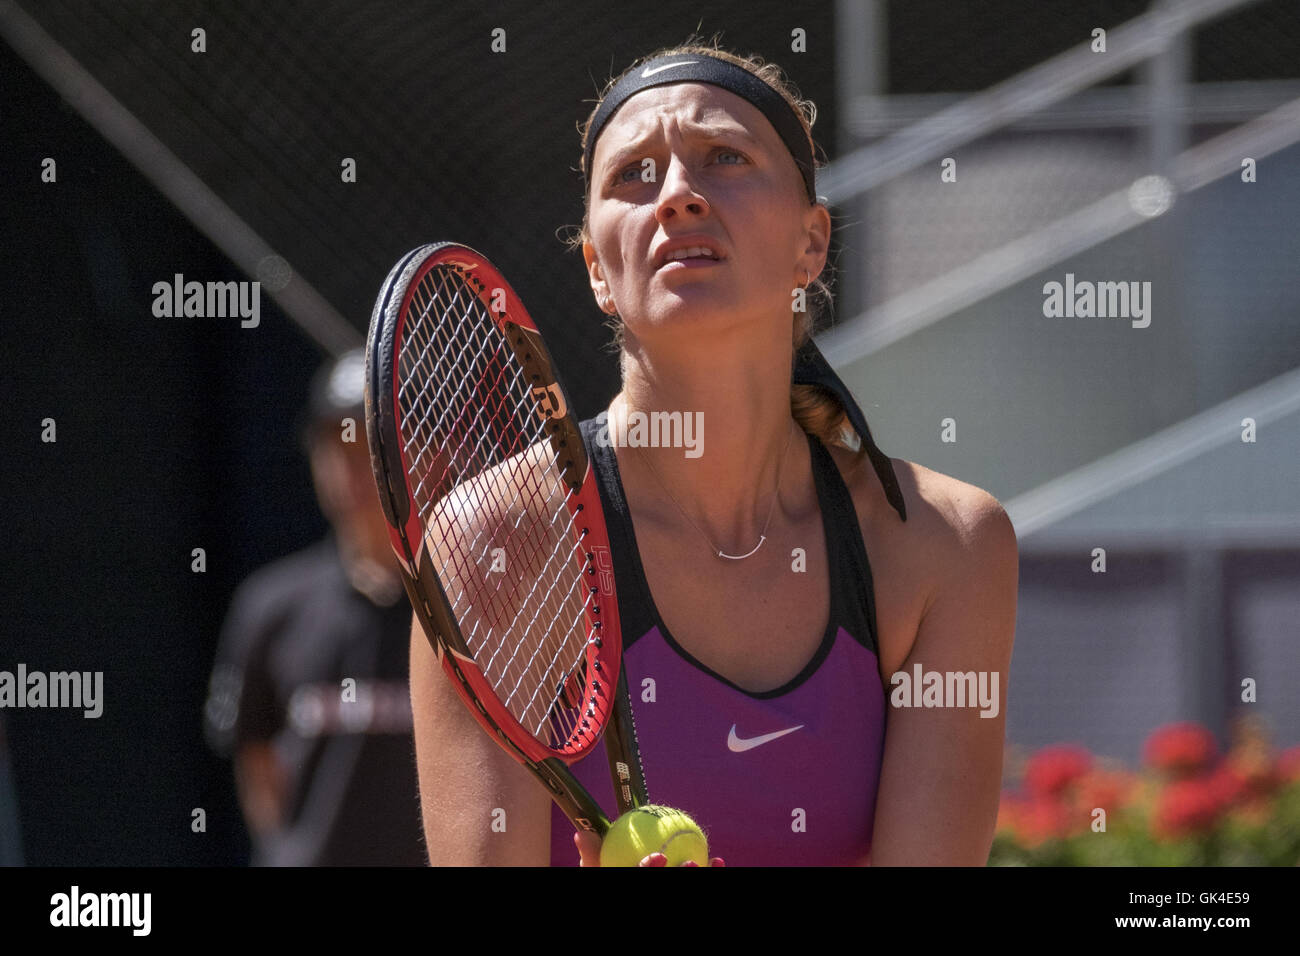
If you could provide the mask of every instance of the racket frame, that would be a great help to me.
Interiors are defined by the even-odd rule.
[[[366,424],[372,467],[402,579],[417,618],[463,704],[488,735],[537,777],[576,828],[604,835],[611,821],[567,766],[591,751],[603,732],[619,814],[649,803],[622,662],[622,639],[604,515],[587,448],[539,330],[504,277],[484,256],[461,244],[443,242],[420,246],[401,258],[389,273],[376,303],[367,340]],[[434,565],[410,484],[394,398],[400,391],[398,359],[408,311],[422,278],[436,267],[457,268],[510,343],[531,382],[533,397],[547,401],[545,432],[554,452],[563,454],[567,506],[582,534],[590,599],[586,603],[588,638],[583,695],[588,719],[603,713],[603,720],[587,732],[579,726],[574,734],[587,738],[557,750],[537,739],[504,707],[475,662]]]

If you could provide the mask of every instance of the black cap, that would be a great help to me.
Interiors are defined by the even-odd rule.
[[[309,441],[322,427],[333,425],[336,429],[343,418],[352,417],[360,423],[364,415],[365,385],[365,349],[354,349],[324,364],[315,374],[310,385],[308,403],[303,415],[303,439]]]

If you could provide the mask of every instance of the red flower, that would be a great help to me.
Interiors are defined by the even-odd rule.
[[[1025,846],[1033,848],[1050,839],[1060,839],[1069,836],[1072,829],[1077,829],[1077,821],[1073,820],[1070,810],[1061,802],[1051,799],[1032,799],[1019,805],[1016,812],[1017,821],[1016,832]]]
[[[1231,772],[1240,779],[1242,792],[1238,794],[1238,800],[1264,798],[1274,792],[1285,779],[1279,768],[1275,767],[1266,754],[1245,754],[1235,753],[1228,756],[1220,772]]]
[[[1182,722],[1164,726],[1153,731],[1147,740],[1144,750],[1144,760],[1150,767],[1175,775],[1188,775],[1207,768],[1215,757],[1217,750],[1213,735],[1205,728],[1193,722]]]
[[[1300,781],[1300,744],[1283,751],[1277,758],[1276,767],[1278,777],[1286,781]]]
[[[1217,796],[1225,808],[1245,798],[1250,792],[1251,779],[1237,767],[1227,761],[1223,761],[1208,778],[1207,783],[1214,789]]]
[[[1106,809],[1108,813],[1129,803],[1137,784],[1131,775],[1123,771],[1095,770],[1086,775],[1078,782],[1078,804],[1089,812],[1096,807]]]
[[[1092,767],[1092,756],[1086,749],[1073,745],[1057,745],[1041,749],[1030,758],[1025,767],[1024,784],[1028,793],[1034,798],[1057,797],[1068,787],[1080,779]]]
[[[1173,781],[1165,787],[1158,798],[1152,829],[1158,837],[1169,839],[1210,831],[1216,825],[1228,806],[1231,783],[1217,776]]]

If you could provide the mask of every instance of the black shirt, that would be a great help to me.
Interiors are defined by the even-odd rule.
[[[250,742],[271,741],[289,775],[283,828],[254,843],[254,865],[423,865],[427,860],[422,842],[408,682],[411,611],[404,593],[390,606],[379,606],[353,587],[346,575],[333,538],[256,571],[237,589],[223,629],[206,710],[207,733],[216,749],[229,754]]]

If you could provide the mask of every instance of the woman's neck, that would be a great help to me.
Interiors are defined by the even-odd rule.
[[[766,365],[762,355],[723,355],[701,364],[697,353],[681,364],[657,355],[653,365],[642,353],[630,352],[624,360],[624,388],[609,406],[610,441],[616,446],[621,473],[633,472],[637,487],[661,499],[661,512],[681,510],[719,550],[744,554],[758,541],[770,513],[778,525],[788,497],[802,485],[797,476],[808,474],[808,451],[789,412],[790,356],[767,351]],[[772,502],[779,471],[783,494]]]

